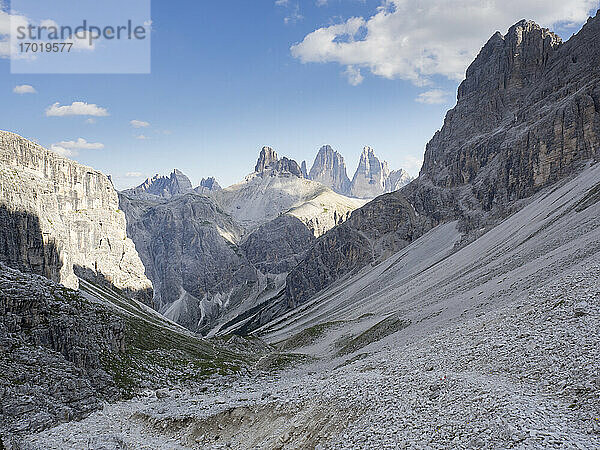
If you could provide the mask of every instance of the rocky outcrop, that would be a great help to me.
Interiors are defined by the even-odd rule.
[[[192,184],[188,177],[179,170],[175,169],[169,176],[162,176],[158,174],[153,177],[148,179],[138,187],[128,190],[129,195],[140,197],[144,196],[147,198],[157,197],[166,198],[170,198],[176,195],[184,194],[193,190]]]
[[[419,178],[397,192],[381,196],[353,213],[350,219],[319,238],[304,260],[288,275],[285,297],[256,314],[255,324],[259,325],[308,300],[316,293],[347,274],[384,258],[443,222],[457,220],[467,242],[521,206],[523,200],[541,189],[578,171],[587,162],[600,159],[600,20],[598,16],[590,20],[580,32],[563,45],[557,36],[529,21],[517,22],[504,37],[498,33],[493,36],[467,71],[467,77],[459,88],[457,106],[448,112],[443,126],[428,144]],[[376,175],[361,178],[379,183],[385,170],[366,148],[361,159],[362,172]]]
[[[275,175],[283,175],[287,174],[302,178],[303,178],[302,170],[297,162],[286,157],[279,159],[277,154],[271,147],[263,147],[260,153],[259,158],[255,167],[255,173],[262,175],[266,174]]]
[[[329,229],[346,219],[351,211],[364,204],[364,201],[349,198],[335,192],[330,188],[301,176],[301,170],[294,161],[284,157],[279,159],[275,151],[267,147],[261,150],[256,169],[261,170],[250,174],[241,182],[214,193],[213,197],[249,234],[258,227],[284,214],[292,215],[300,219],[318,237]]]
[[[301,170],[303,177],[308,179],[309,177],[307,170],[307,165],[305,160],[303,160],[301,164]]]
[[[218,183],[214,177],[207,178],[202,178],[199,186],[194,189],[196,193],[205,194],[209,194],[209,193],[222,190],[221,186]]]
[[[74,292],[36,275],[25,275],[0,263],[0,361],[3,373],[0,379],[0,432],[16,433],[38,431],[60,421],[79,419],[100,408],[104,400],[115,400],[120,396],[113,380],[105,370],[104,359],[125,350],[125,322],[100,305],[87,301]]]
[[[309,174],[308,178],[330,187],[334,191],[343,195],[349,195],[350,191],[350,181],[347,175],[345,162],[343,156],[327,144],[319,150]]]
[[[350,188],[350,194],[355,197],[360,198],[373,198],[385,192],[386,186],[386,181],[390,174],[387,162],[381,162],[376,156],[372,148],[367,146],[363,149],[358,166],[351,183]]]
[[[228,291],[235,287],[257,281],[256,271],[236,245],[243,231],[219,206],[212,198],[193,193],[175,197],[167,201],[154,201],[135,198],[124,192],[120,194],[121,208],[126,212],[128,233],[132,236],[144,264],[148,276],[153,282],[155,290],[154,302],[157,310],[164,312],[183,295],[187,293],[199,301],[214,294]]]
[[[46,276],[71,288],[78,288],[78,276],[109,286],[115,287],[128,294],[149,302],[152,297],[152,285],[144,274],[144,269],[132,241],[127,237],[124,213],[119,210],[117,194],[108,178],[99,172],[53,153],[32,142],[12,133],[1,131],[0,136],[0,223],[4,225],[0,231],[0,260],[13,267]]]
[[[400,169],[398,170],[394,170],[390,172],[388,177],[385,181],[384,185],[385,193],[394,192],[400,189],[404,186],[410,183],[413,179],[404,169]]]
[[[245,239],[240,247],[250,262],[263,273],[278,274],[288,272],[302,260],[306,252],[315,240],[313,233],[297,218],[289,215],[283,215],[263,225]]]

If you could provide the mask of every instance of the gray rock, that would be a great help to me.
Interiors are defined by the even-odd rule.
[[[297,162],[286,157],[279,159],[277,154],[271,147],[263,147],[260,153],[259,158],[255,167],[255,172],[261,174],[290,174],[303,179],[303,174],[301,169]]]
[[[250,262],[261,272],[276,274],[288,272],[302,260],[306,252],[315,240],[313,233],[297,218],[287,215],[283,215],[278,218],[261,226],[247,237],[240,247]]]
[[[194,189],[196,193],[205,194],[211,194],[209,193],[222,190],[221,186],[218,183],[214,177],[207,178],[202,178],[199,186]]]
[[[384,193],[386,189],[386,181],[390,174],[387,162],[382,162],[376,157],[372,148],[367,146],[363,149],[358,166],[351,183],[350,190],[350,194],[355,197],[362,198],[373,198]]]
[[[46,276],[71,288],[78,288],[78,276],[109,286],[113,286],[131,295],[149,302],[152,297],[152,286],[144,274],[144,269],[133,243],[126,235],[125,215],[119,210],[117,193],[108,178],[99,172],[53,153],[32,142],[12,133],[0,131],[0,225],[0,260],[13,267]]]
[[[286,296],[257,315],[255,322],[261,324],[308,300],[315,294],[346,274],[387,257],[440,223],[459,219],[459,228],[465,235],[465,243],[524,204],[519,202],[547,186],[578,171],[590,160],[600,159],[600,19],[597,15],[564,45],[556,35],[532,22],[522,21],[511,27],[506,35],[494,34],[467,71],[466,80],[459,86],[457,106],[448,112],[443,126],[428,144],[419,178],[398,191],[378,198],[352,213],[351,218],[319,238],[304,260],[288,274]],[[354,195],[372,195],[383,188],[387,167],[376,158],[371,150],[366,147],[353,183]]]
[[[321,183],[339,193],[345,195],[350,195],[350,181],[347,175],[345,162],[343,156],[327,144],[319,150],[309,174],[308,178]]]
[[[156,174],[153,178],[148,178],[146,181],[136,188],[127,190],[128,195],[147,198],[157,197],[168,198],[189,192],[193,190],[191,182],[187,176],[183,174],[180,170],[176,169],[167,177]]]

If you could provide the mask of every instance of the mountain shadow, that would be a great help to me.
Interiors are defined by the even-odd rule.
[[[8,266],[24,272],[28,272],[41,275],[56,282],[60,282],[60,271],[62,267],[62,261],[54,241],[50,235],[42,232],[39,218],[35,215],[25,211],[12,211],[4,205],[0,205],[0,261]]]

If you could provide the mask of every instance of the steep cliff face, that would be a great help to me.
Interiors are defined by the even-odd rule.
[[[144,268],[133,243],[126,235],[125,215],[119,210],[117,194],[108,178],[99,172],[57,155],[15,134],[2,131],[0,135],[0,220],[4,226],[0,231],[0,260],[13,267],[47,276],[71,288],[78,288],[77,276],[115,287],[130,295],[150,302],[152,298],[152,285],[144,274]]]
[[[387,162],[381,162],[377,157],[371,147],[364,147],[363,151],[361,155],[358,167],[353,177],[350,188],[350,194],[355,197],[362,198],[373,198],[385,192],[385,185],[390,173]]]
[[[288,215],[283,215],[261,226],[254,232],[248,236],[240,247],[250,262],[263,273],[278,274],[288,272],[302,260],[306,252],[311,246],[315,240],[313,233],[298,218]]]
[[[443,127],[433,138],[427,146],[421,175],[440,187],[459,187],[467,184],[471,186],[473,194],[485,211],[500,208],[508,202],[527,197],[544,186],[554,182],[573,172],[581,162],[598,156],[600,145],[600,49],[600,17],[590,19],[579,33],[563,44],[558,36],[530,21],[522,21],[511,27],[506,35],[495,34],[488,42],[468,70],[466,80],[459,86],[457,106],[447,114]]]
[[[139,199],[126,193],[120,193],[121,208],[126,212],[129,233],[135,242],[149,277],[153,282],[155,290],[155,307],[163,313],[175,302],[184,295],[190,295],[199,300],[214,294],[229,291],[234,287],[258,281],[256,271],[236,246],[243,231],[211,198],[193,193],[174,197],[168,201]]]
[[[297,162],[286,157],[279,159],[277,153],[271,147],[263,147],[260,153],[259,158],[255,167],[255,172],[260,175],[267,174],[275,175],[278,174],[289,174],[303,179],[303,173],[301,168]]]
[[[349,195],[350,191],[350,181],[347,175],[345,162],[343,156],[327,144],[320,149],[315,159],[312,167],[309,173],[309,179],[316,181],[329,187],[338,193],[345,195]]]
[[[579,33],[563,45],[557,36],[532,22],[522,21],[511,27],[506,35],[495,34],[485,46],[468,70],[466,78],[459,88],[457,106],[447,114],[444,124],[427,146],[420,177],[397,192],[381,196],[353,213],[350,219],[319,238],[304,260],[289,274],[284,298],[260,312],[254,320],[256,324],[265,323],[273,317],[307,301],[314,294],[343,276],[368,264],[380,261],[443,222],[458,220],[460,231],[470,239],[476,238],[480,230],[490,227],[520,207],[518,201],[527,198],[539,190],[578,171],[587,161],[600,159],[600,17],[589,20]],[[366,150],[360,160],[366,174],[371,164],[370,151]]]

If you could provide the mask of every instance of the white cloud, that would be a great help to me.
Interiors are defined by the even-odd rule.
[[[352,86],[356,86],[360,84],[364,79],[363,75],[361,74],[360,69],[353,66],[347,66],[346,70],[344,72],[345,76],[347,77],[348,81]]]
[[[29,59],[34,59],[37,57],[34,53],[22,54],[18,48],[18,39],[13,39],[11,50],[10,35],[16,36],[17,27],[22,27],[26,28],[30,25],[42,27],[55,27],[60,30],[59,24],[55,21],[51,19],[45,19],[37,23],[22,15],[15,14],[11,14],[3,10],[3,5],[0,1],[0,58],[10,58],[12,52],[12,58]],[[95,42],[91,40],[89,31],[79,33],[79,35],[72,36],[60,41],[73,44],[71,51],[91,51],[95,49]],[[48,40],[42,39],[41,43],[53,42]]]
[[[25,84],[21,85],[18,85],[14,87],[13,92],[17,94],[33,94],[37,93],[37,92],[33,86]]]
[[[276,0],[275,3],[276,6],[289,6],[289,0]]]
[[[151,139],[148,136],[141,134],[140,135],[136,135],[135,138],[139,140],[146,140]]]
[[[535,20],[543,26],[550,27],[562,24],[582,24],[597,4],[596,0],[382,0],[382,4],[372,16],[351,18],[342,23],[320,28],[305,36],[303,41],[291,47],[292,55],[304,63],[318,63],[335,62],[347,67],[367,69],[375,75],[391,79],[406,79],[420,86],[429,84],[432,76],[440,75],[452,80],[461,80],[469,63],[473,60],[484,43],[498,30],[505,32],[513,24],[523,18]]]
[[[131,120],[130,123],[131,126],[135,128],[142,128],[149,127],[150,125],[150,123],[145,121],[137,120]]]
[[[77,115],[84,116],[90,116],[103,117],[109,115],[107,110],[94,104],[90,104],[83,102],[74,102],[70,105],[61,106],[58,101],[46,109],[46,116],[52,116],[57,117]]]
[[[82,138],[79,138],[75,141],[64,141],[54,144],[63,148],[71,150],[96,150],[104,148],[104,144],[100,143],[91,143]]]
[[[419,94],[415,100],[420,103],[429,104],[443,104],[449,102],[451,97],[451,93],[440,89],[433,89]]]
[[[125,175],[125,177],[132,178],[139,178],[143,176],[141,172],[127,172]]]
[[[67,157],[74,157],[78,155],[80,150],[96,150],[104,148],[104,144],[100,143],[91,143],[82,138],[79,138],[75,141],[63,141],[51,145],[50,150],[62,156]]]
[[[319,7],[326,6],[328,4],[328,0],[316,0],[316,5]]]
[[[85,121],[86,124],[94,124],[98,121],[94,118],[87,118]]]
[[[68,157],[72,157],[77,155],[77,152],[72,150],[67,149],[56,144],[52,144],[54,145],[51,145],[50,150],[60,155],[61,156]]]

